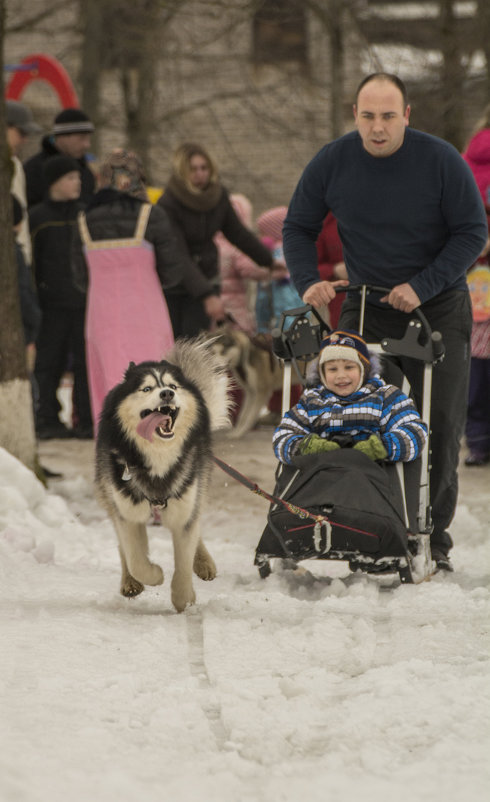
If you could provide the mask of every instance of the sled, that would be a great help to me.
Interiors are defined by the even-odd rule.
[[[271,573],[273,560],[279,560],[282,567],[296,569],[302,560],[334,560],[347,562],[351,571],[360,571],[380,576],[397,574],[401,583],[417,583],[428,579],[435,571],[430,549],[432,525],[429,494],[430,452],[430,406],[433,365],[444,357],[444,346],[439,332],[433,332],[423,313],[417,308],[410,317],[402,339],[385,338],[379,343],[368,343],[369,351],[391,357],[410,357],[420,363],[423,381],[421,416],[429,428],[429,440],[418,459],[405,463],[374,462],[357,450],[345,448],[313,456],[297,456],[291,465],[278,464],[275,477],[276,482],[267,518],[267,523],[256,549],[255,562],[261,577],[265,578]],[[274,353],[284,364],[282,408],[283,416],[290,406],[291,377],[305,385],[306,365],[318,355],[322,340],[332,330],[310,305],[284,311],[280,326],[273,334]],[[346,288],[337,288],[338,292],[359,292],[361,296],[359,331],[363,333],[365,304],[368,293],[388,294],[388,288],[362,285],[351,285]],[[410,395],[408,380],[405,376],[401,389]]]

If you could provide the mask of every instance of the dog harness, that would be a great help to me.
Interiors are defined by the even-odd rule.
[[[152,507],[160,509],[166,509],[168,501],[170,497],[164,498],[165,499],[157,498],[151,498],[142,493],[145,499],[149,502]],[[129,466],[125,462],[123,473],[121,479],[125,482],[131,480],[132,474]]]

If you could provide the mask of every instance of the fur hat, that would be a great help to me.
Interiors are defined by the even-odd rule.
[[[53,136],[80,133],[93,133],[95,129],[93,124],[88,117],[82,110],[75,108],[67,108],[60,112],[55,118],[52,133]]]
[[[99,172],[99,183],[101,187],[107,187],[128,193],[133,196],[147,201],[147,196],[145,186],[145,176],[142,162],[136,153],[119,148],[112,151],[105,161],[101,164]]]
[[[6,120],[7,126],[17,128],[22,134],[27,136],[32,133],[39,133],[42,129],[38,124],[34,122],[32,113],[30,109],[22,103],[14,100],[6,100],[5,104],[6,114]]]
[[[358,389],[362,386],[371,369],[371,364],[370,355],[366,343],[359,333],[353,330],[339,330],[331,332],[322,342],[319,360],[319,365],[320,375],[323,381],[323,375],[322,366],[325,362],[340,359],[352,361],[358,364],[361,369],[361,380]]]
[[[80,171],[80,164],[74,159],[68,156],[62,155],[55,155],[48,159],[43,166],[43,171],[47,186],[49,187],[66,174],[75,171]]]

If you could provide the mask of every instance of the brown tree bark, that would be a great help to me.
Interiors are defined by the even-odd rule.
[[[33,417],[31,387],[26,370],[25,345],[20,312],[17,267],[14,250],[12,210],[10,187],[12,172],[12,163],[5,133],[5,112],[3,76],[3,69],[0,78],[0,241],[2,245],[0,251],[0,447],[4,448],[20,460],[28,467],[35,470],[36,466],[36,446]],[[0,63],[4,63],[3,48],[5,25],[5,0],[0,0]]]

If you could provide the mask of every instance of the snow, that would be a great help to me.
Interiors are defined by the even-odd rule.
[[[489,703],[488,624],[490,618],[489,469],[461,469],[462,493],[453,528],[455,574],[439,574],[423,585],[386,588],[364,576],[349,577],[345,564],[308,562],[303,577],[279,569],[262,581],[253,565],[253,554],[265,521],[268,504],[215,468],[210,502],[203,521],[205,540],[219,567],[215,582],[195,581],[197,604],[178,616],[168,598],[173,556],[169,536],[161,527],[149,526],[151,555],[167,571],[165,584],[129,601],[118,594],[119,566],[115,534],[92,494],[92,442],[52,441],[41,445],[41,463],[64,473],[46,488],[6,451],[0,449],[0,560],[3,591],[0,621],[0,801],[5,802],[129,802],[138,799],[179,802],[329,802],[382,802],[391,798],[401,802],[482,802],[488,792]],[[259,429],[240,441],[218,440],[216,454],[268,490],[272,490],[274,463],[270,447],[271,429]]]

